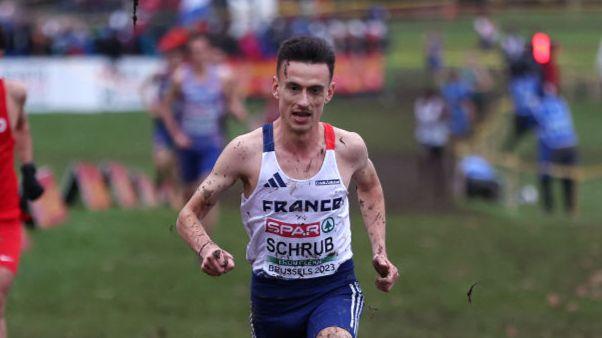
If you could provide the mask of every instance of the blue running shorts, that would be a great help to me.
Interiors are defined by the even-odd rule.
[[[320,331],[329,327],[339,327],[348,331],[355,338],[364,302],[363,294],[354,273],[353,263],[351,259],[342,264],[334,275],[300,280],[288,280],[278,279],[259,273],[254,273],[252,278],[251,293],[251,315],[250,319],[253,337],[260,338],[277,338],[281,337],[292,338],[315,338]]]

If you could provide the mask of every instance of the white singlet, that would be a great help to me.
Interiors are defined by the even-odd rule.
[[[287,176],[278,164],[274,147],[272,124],[266,124],[263,128],[263,139],[264,146],[260,171],[256,188],[247,199],[242,194],[241,203],[241,216],[250,240],[247,246],[247,259],[252,265],[253,271],[284,279],[307,279],[334,274],[342,262],[352,259],[350,222],[349,218],[348,193],[338,169],[335,154],[335,137],[333,127],[323,122],[326,152],[321,168],[312,178],[304,180],[294,179]]]

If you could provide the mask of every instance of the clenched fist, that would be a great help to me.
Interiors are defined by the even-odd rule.
[[[211,276],[220,276],[232,270],[235,266],[234,258],[231,254],[224,250],[214,243],[210,242],[202,247],[198,254],[201,268],[204,272]]]

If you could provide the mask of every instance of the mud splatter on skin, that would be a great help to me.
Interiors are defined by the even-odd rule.
[[[288,60],[286,60],[283,66],[283,72],[285,79],[288,79],[288,68],[290,64],[290,61]]]
[[[382,218],[382,214],[379,212],[378,212],[374,219],[374,222],[380,221]]]
[[[310,171],[313,161],[313,159],[311,159],[304,171],[304,173],[308,173]]]
[[[203,198],[206,200],[209,200],[213,194],[213,191],[204,187],[200,188],[202,189]]]

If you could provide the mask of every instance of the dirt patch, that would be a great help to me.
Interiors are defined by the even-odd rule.
[[[441,212],[453,210],[451,183],[453,163],[449,156],[444,156],[443,160],[439,162],[429,160],[416,153],[392,154],[388,153],[371,154],[371,158],[378,172],[384,191],[388,211],[418,211]]]

